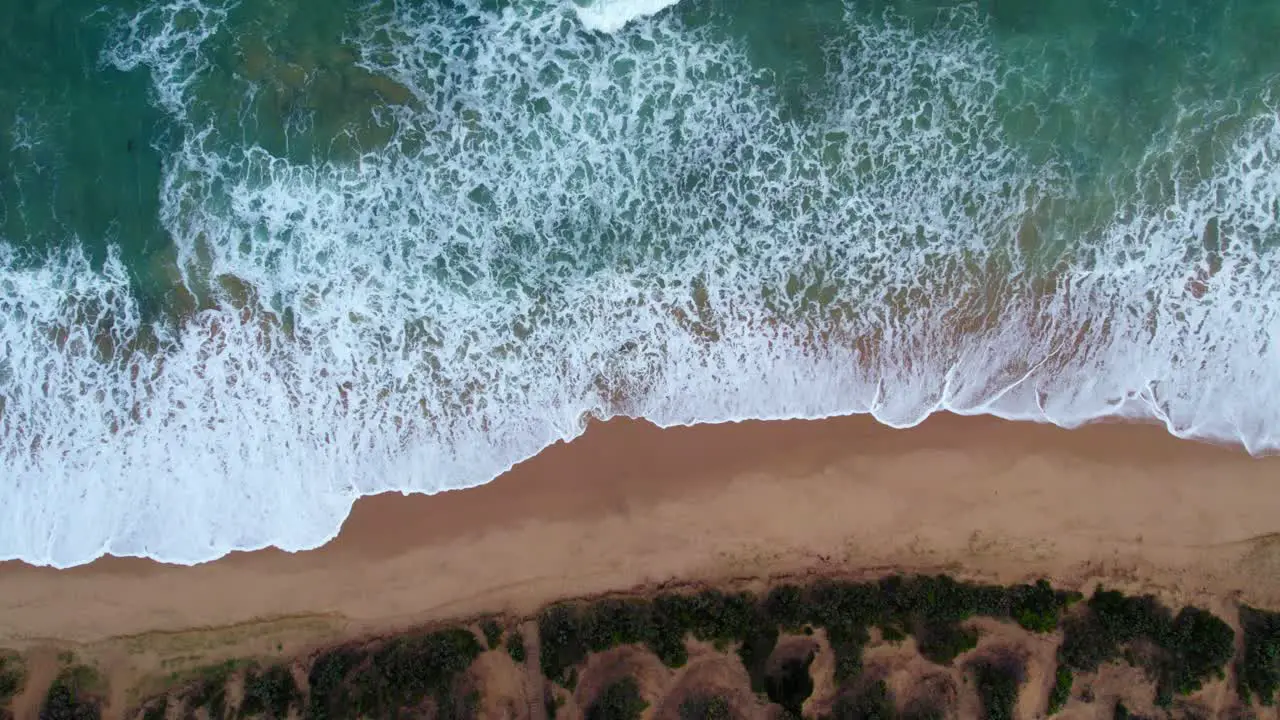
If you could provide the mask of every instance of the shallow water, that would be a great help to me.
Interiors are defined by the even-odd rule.
[[[580,434],[587,416],[640,415],[661,424],[870,413],[891,426],[911,426],[938,409],[1074,425],[1105,416],[1154,418],[1176,435],[1239,442],[1255,453],[1280,448],[1280,278],[1273,272],[1280,232],[1280,6],[1265,0],[1184,1],[702,0],[441,0],[305,3],[300,0],[74,0],[25,4],[0,31],[0,219],[0,556],[66,567],[108,552],[190,563],[262,545],[309,548],[332,537],[356,496],[388,490],[431,492],[483,483],[552,442]]]

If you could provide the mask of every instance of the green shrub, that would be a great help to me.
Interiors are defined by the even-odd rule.
[[[481,627],[486,643],[488,649],[492,650],[497,648],[501,641],[503,633],[502,627],[493,618],[488,618],[481,622]]]
[[[290,670],[285,665],[273,665],[264,671],[250,670],[245,674],[243,699],[240,710],[240,715],[265,715],[270,718],[282,719],[288,716],[291,707],[300,706],[303,697]]]
[[[793,632],[799,630],[810,621],[809,608],[803,591],[800,587],[793,585],[782,585],[772,589],[766,597],[763,604],[763,615],[769,622],[785,630]]]
[[[1237,665],[1238,687],[1240,698],[1250,704],[1255,696],[1262,705],[1269,706],[1275,703],[1277,691],[1280,687],[1280,614],[1256,609],[1248,606],[1241,606],[1239,615],[1244,637],[1243,653]]]
[[[728,594],[710,589],[696,595],[667,594],[659,595],[652,604],[648,637],[646,643],[668,667],[681,667],[687,660],[687,651],[684,644],[685,636],[689,634],[700,640],[712,642],[722,648],[732,642],[744,640],[759,624],[759,609],[752,595],[745,593]]]
[[[646,642],[652,634],[652,611],[650,602],[630,599],[622,600],[609,599],[599,601],[591,605],[583,614],[581,629],[587,647],[593,652],[600,652],[623,644],[636,644]]]
[[[948,664],[958,655],[977,646],[977,634],[972,630],[961,627],[960,623],[975,615],[981,607],[991,612],[1006,612],[1008,604],[1003,592],[991,593],[988,588],[958,582],[948,576],[927,576],[912,578],[893,576],[880,581],[879,588],[881,595],[879,624],[886,639],[891,641],[914,634],[921,654],[937,664]]]
[[[849,682],[860,673],[862,651],[871,638],[867,629],[883,617],[883,609],[878,586],[868,584],[821,581],[810,587],[806,595],[812,622],[825,628],[835,656],[835,680],[841,684]]]
[[[739,656],[748,674],[753,692],[764,692],[766,688],[766,669],[768,660],[776,645],[779,635],[776,626],[761,623],[754,632],[750,633],[743,641],[738,650]]]
[[[1059,665],[1056,671],[1055,683],[1050,693],[1046,711],[1046,715],[1054,715],[1063,708],[1069,699],[1074,679],[1071,669],[1063,665]]]
[[[726,698],[719,696],[698,695],[686,699],[679,708],[679,720],[733,720],[731,708]]]
[[[577,608],[568,604],[559,604],[547,608],[539,618],[540,660],[541,669],[545,677],[554,682],[565,684],[568,680],[568,670],[585,660],[588,650],[581,631]]]
[[[63,669],[48,690],[39,713],[40,720],[100,720],[101,716],[100,700],[93,693],[98,682],[97,675],[91,668],[81,665]]]
[[[355,700],[351,691],[346,682],[348,676],[367,659],[366,653],[351,647],[341,647],[328,651],[315,659],[308,676],[310,699],[307,717],[313,720],[337,720],[351,716],[355,711]]]
[[[935,663],[942,665],[949,665],[955,657],[976,647],[978,640],[977,632],[953,622],[949,623],[924,621],[918,624],[915,635],[919,652],[926,658]]]
[[[638,720],[648,705],[640,695],[638,683],[633,677],[628,676],[608,686],[588,708],[586,714],[586,720]]]
[[[1059,661],[1068,668],[1078,672],[1094,672],[1101,665],[1116,656],[1118,649],[1114,639],[1108,635],[1091,612],[1075,617],[1068,617],[1064,623],[1064,638],[1058,652]]]
[[[317,719],[344,718],[360,716],[393,717],[398,709],[418,705],[428,697],[434,697],[438,707],[451,707],[454,678],[467,669],[482,650],[479,642],[471,631],[462,627],[428,633],[413,633],[394,638],[371,654],[350,648],[339,648],[318,658],[310,672],[311,697],[309,717]]]
[[[1017,698],[1025,673],[1025,667],[1021,659],[1011,656],[1002,656],[991,658],[984,658],[974,663],[973,667],[976,687],[983,709],[983,717],[989,720],[1013,720]]]
[[[1157,679],[1156,696],[1158,704],[1168,706],[1176,694],[1190,694],[1201,688],[1206,679],[1224,677],[1226,664],[1234,654],[1234,633],[1225,622],[1205,610],[1186,606],[1175,617],[1151,596],[1127,597],[1120,593],[1099,588],[1088,601],[1087,612],[1066,622],[1064,640],[1059,652],[1060,662],[1072,670],[1090,672],[1103,663],[1122,656],[1128,662],[1140,665]],[[1129,646],[1137,640],[1144,641],[1139,646]]]
[[[668,595],[660,597],[654,606],[654,614],[700,640],[725,644],[741,640],[754,631],[761,620],[755,599],[750,593],[726,593],[715,590],[708,590],[695,595]]]
[[[361,709],[372,715],[390,717],[396,709],[418,704],[428,696],[448,695],[455,677],[469,667],[482,650],[474,634],[463,627],[428,633],[417,633],[395,638],[374,653],[371,664],[359,674],[358,685],[363,691]]]
[[[1068,596],[1054,591],[1047,581],[1040,579],[1033,585],[1017,586],[1011,590],[1011,616],[1023,628],[1033,632],[1042,633],[1052,632],[1057,627],[1061,612],[1065,607]]]
[[[23,687],[25,672],[20,660],[15,657],[0,654],[0,708],[5,707],[13,697],[19,694]]]
[[[523,664],[526,659],[526,651],[522,632],[518,628],[508,635],[506,644],[508,652],[513,661],[519,664]]]
[[[1109,591],[1098,588],[1088,602],[1088,607],[1097,620],[1104,633],[1109,637],[1114,645],[1119,645],[1139,637],[1146,637],[1160,645],[1170,630],[1172,623],[1172,617],[1169,611],[1152,596],[1128,597],[1117,591]]]
[[[803,704],[813,692],[814,685],[810,672],[810,667],[814,659],[814,653],[809,653],[806,657],[787,659],[777,672],[766,676],[764,684],[765,692],[770,701],[781,706],[794,718],[800,718]]]
[[[1172,627],[1171,613],[1150,596],[1128,598],[1118,591],[1110,591],[1097,588],[1087,604],[1087,611],[1080,616],[1069,620],[1064,625],[1064,640],[1059,655],[1062,662],[1075,671],[1092,672],[1102,664],[1120,656],[1120,646],[1142,636],[1160,645],[1166,642]]]
[[[833,644],[855,642],[860,645],[865,644],[868,637],[867,628],[881,621],[884,613],[878,586],[868,584],[820,581],[812,586],[807,593],[812,621],[819,626],[825,627]]]
[[[219,720],[227,716],[227,703],[226,684],[238,666],[237,661],[231,660],[216,665],[204,668],[200,672],[200,678],[186,694],[187,704],[190,709],[205,708],[212,720]]]
[[[823,720],[893,720],[897,715],[893,700],[884,681],[882,680],[867,685],[856,692],[847,692],[840,695],[833,704],[831,714],[826,716]]]
[[[1205,610],[1194,607],[1184,607],[1175,618],[1168,634],[1161,638],[1162,655],[1157,682],[1157,703],[1168,706],[1174,695],[1187,695],[1198,691],[1208,679],[1225,677],[1225,667],[1234,654],[1235,633],[1224,621]]]

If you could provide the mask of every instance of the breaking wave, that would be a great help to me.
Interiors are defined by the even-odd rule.
[[[251,109],[262,84],[216,86],[205,52],[231,7],[200,0],[166,0],[127,22],[102,58],[119,69],[150,71],[155,101],[184,129],[163,173],[160,220],[175,245],[175,294],[185,308],[158,319],[143,310],[118,252],[96,265],[76,245],[34,260],[0,243],[0,447],[7,469],[0,512],[0,557],[68,567],[107,553],[194,564],[237,549],[314,547],[332,538],[358,496],[386,491],[432,492],[481,484],[552,443],[581,434],[586,416],[642,416],[662,425],[869,413],[892,427],[910,427],[938,410],[1075,425],[1108,416],[1156,419],[1178,436],[1227,440],[1261,453],[1280,447],[1276,249],[1280,236],[1280,115],[1270,94],[1232,116],[1230,133],[1203,162],[1187,164],[1178,148],[1197,143],[1203,109],[1191,107],[1101,194],[1062,157],[1036,158],[1009,137],[1006,116],[1043,111],[1043,98],[1010,108],[1020,70],[996,54],[979,11],[959,8],[924,29],[891,14],[866,17],[847,7],[843,40],[826,51],[823,86],[801,115],[791,111],[743,46],[659,10],[669,3],[620,0],[587,6],[527,3],[491,11],[478,0],[371,8],[354,43],[361,72],[404,97],[369,108],[368,122],[324,158],[303,157],[236,134],[217,111],[230,93]],[[312,132],[322,119],[295,118],[293,127]]]

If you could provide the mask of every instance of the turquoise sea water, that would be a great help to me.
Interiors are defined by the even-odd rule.
[[[1280,5],[1268,0],[594,0],[371,0],[320,3],[278,0],[38,0],[11,7],[0,28],[0,556],[66,567],[109,553],[197,563],[238,548],[314,546],[333,536],[356,496],[387,490],[430,492],[482,483],[554,441],[579,435],[588,416],[639,415],[661,424],[870,413],[889,425],[911,426],[938,409],[1072,425],[1107,416],[1155,418],[1177,435],[1239,442],[1258,453],[1280,445]]]

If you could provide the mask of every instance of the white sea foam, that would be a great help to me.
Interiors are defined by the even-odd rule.
[[[680,0],[591,0],[590,2],[576,5],[577,14],[584,27],[599,32],[614,33],[636,20],[654,15],[677,4]]]
[[[383,111],[392,140],[351,162],[302,165],[220,137],[195,120],[165,170],[160,219],[173,236],[186,283],[205,308],[176,327],[145,325],[116,256],[96,270],[74,249],[31,263],[0,244],[0,446],[8,472],[0,514],[0,555],[66,567],[107,552],[191,563],[270,544],[289,549],[313,547],[332,537],[356,496],[387,490],[431,492],[482,483],[549,444],[581,433],[584,414],[645,416],[660,424],[870,413],[891,426],[911,426],[938,409],[1073,424],[1114,413],[1160,418],[1177,434],[1234,439],[1257,451],[1280,448],[1274,262],[1280,201],[1280,127],[1273,104],[1257,114],[1205,172],[1178,176],[1174,203],[1128,199],[1115,219],[1072,241],[1076,256],[1040,290],[1014,238],[1042,209],[1035,197],[1078,201],[1066,169],[1027,161],[1005,141],[994,99],[1005,78],[973,11],[956,11],[950,24],[925,33],[894,22],[862,28],[839,50],[821,118],[805,126],[781,119],[776,100],[756,82],[744,52],[667,18],[633,25],[604,40],[580,31],[569,8],[486,12],[476,5],[427,3],[370,17],[361,55],[366,68],[409,87],[416,102]],[[196,0],[181,0],[107,54],[121,68],[150,67],[161,106],[187,119],[203,42],[218,31],[213,10],[178,23]],[[1137,175],[1168,176],[1159,141]]]

